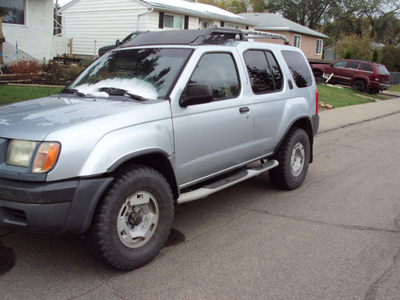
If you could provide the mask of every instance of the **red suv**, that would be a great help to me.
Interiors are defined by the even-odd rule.
[[[390,87],[390,73],[384,65],[373,62],[347,59],[343,59],[328,65],[324,64],[311,64],[313,72],[317,80],[323,78],[330,78],[328,82],[348,85],[361,92],[377,93]]]

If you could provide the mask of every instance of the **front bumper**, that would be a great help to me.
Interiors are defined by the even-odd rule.
[[[84,233],[89,228],[95,209],[100,198],[104,191],[114,178],[79,179],[52,183],[23,182],[5,179],[0,179],[0,227],[6,229],[20,231],[18,230],[45,233]]]

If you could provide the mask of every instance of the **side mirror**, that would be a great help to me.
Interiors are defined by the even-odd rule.
[[[117,39],[115,44],[117,48],[119,45],[121,45],[121,43],[119,39]]]
[[[213,101],[214,97],[213,98],[212,88],[210,84],[196,83],[190,83],[192,84],[188,84],[183,93],[179,102],[180,106],[182,107],[186,107],[190,105],[195,105],[207,103]]]

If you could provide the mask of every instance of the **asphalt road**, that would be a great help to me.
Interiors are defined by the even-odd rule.
[[[261,175],[202,200],[178,206],[172,234],[167,245],[153,262],[138,270],[126,273],[113,270],[99,263],[87,253],[81,237],[72,235],[59,236],[9,232],[0,229],[0,299],[7,299],[273,299],[400,299],[400,113],[316,135],[315,160],[302,187],[294,191],[286,192],[272,188],[267,174]]]

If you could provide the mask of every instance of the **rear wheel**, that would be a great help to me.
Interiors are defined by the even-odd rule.
[[[269,171],[270,179],[273,185],[280,188],[291,190],[298,188],[303,182],[307,173],[310,160],[310,156],[311,148],[309,139],[307,134],[303,129],[294,127],[295,128],[290,129],[283,142],[275,158],[279,162],[279,166]]]
[[[140,267],[149,262],[158,254],[167,240],[172,224],[174,209],[173,196],[169,185],[165,178],[158,172],[151,168],[137,165],[120,171],[116,176],[115,180],[106,192],[100,202],[93,220],[92,225],[87,234],[87,240],[93,254],[103,262],[119,270],[131,270]]]
[[[364,81],[359,79],[357,81],[356,79],[352,85],[352,88],[357,91],[362,93],[366,92],[366,85]]]

